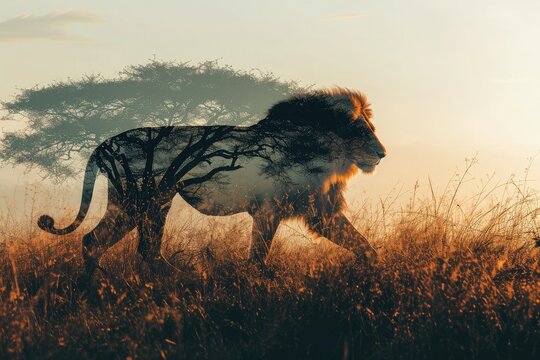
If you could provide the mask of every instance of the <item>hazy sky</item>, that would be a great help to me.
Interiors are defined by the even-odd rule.
[[[380,137],[389,149],[389,157],[381,164],[394,178],[421,176],[441,172],[445,176],[451,174],[460,159],[477,151],[486,164],[496,164],[496,170],[504,175],[526,165],[526,158],[540,151],[540,2],[532,0],[469,0],[437,1],[427,0],[393,1],[295,0],[254,1],[250,0],[208,1],[58,1],[0,0],[0,99],[7,100],[20,89],[95,72],[111,77],[128,64],[142,63],[155,56],[159,59],[197,62],[215,59],[239,69],[257,68],[272,72],[283,79],[297,80],[306,85],[326,86],[341,85],[365,91],[374,107],[374,120]],[[421,172],[412,174],[406,170],[411,166]],[[375,175],[370,182],[381,182]]]

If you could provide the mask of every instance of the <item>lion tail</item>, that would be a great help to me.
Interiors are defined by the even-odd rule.
[[[54,219],[48,215],[42,215],[38,220],[38,226],[43,230],[50,233],[58,235],[62,235],[70,233],[77,229],[84,219],[88,211],[93,193],[95,181],[99,172],[99,169],[96,162],[96,153],[94,152],[91,156],[86,167],[82,193],[82,198],[80,207],[76,219],[68,226],[61,229],[55,228],[54,223]]]

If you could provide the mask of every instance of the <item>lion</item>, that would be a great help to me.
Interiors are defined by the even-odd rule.
[[[275,233],[281,221],[293,218],[303,219],[310,230],[350,250],[360,259],[368,261],[376,259],[376,253],[364,236],[352,225],[343,212],[346,206],[343,194],[348,178],[359,172],[371,173],[386,154],[386,150],[375,134],[370,105],[363,93],[342,88],[309,91],[295,95],[272,106],[264,119],[251,126],[175,126],[133,129],[107,139],[95,148],[87,163],[79,212],[72,224],[64,228],[56,228],[53,219],[47,215],[40,216],[38,226],[46,232],[61,235],[72,232],[81,224],[89,208],[96,178],[100,173],[108,178],[108,201],[106,213],[95,228],[82,237],[85,279],[90,279],[104,253],[133,229],[138,229],[138,252],[151,267],[163,261],[160,250],[165,220],[173,198],[177,194],[197,210],[206,215],[223,216],[246,212],[253,217],[252,237],[248,260],[263,267]]]

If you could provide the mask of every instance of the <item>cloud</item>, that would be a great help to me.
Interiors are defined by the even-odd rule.
[[[55,12],[41,16],[23,15],[0,22],[0,41],[35,39],[42,39],[62,41],[88,41],[88,39],[80,35],[71,32],[66,28],[70,25],[84,23],[97,23],[102,22],[102,18],[98,15],[94,13],[83,11],[73,11]]]
[[[356,12],[351,12],[349,13],[344,13],[327,16],[322,19],[327,20],[336,20],[347,19],[358,18],[368,16],[364,13]]]

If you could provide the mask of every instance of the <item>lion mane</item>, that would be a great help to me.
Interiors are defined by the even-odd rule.
[[[271,122],[277,125],[286,121],[290,121],[298,125],[304,125],[319,126],[325,129],[338,129],[346,126],[351,122],[356,120],[361,114],[368,123],[373,131],[375,130],[371,122],[372,114],[371,104],[367,102],[367,97],[361,92],[345,88],[336,87],[338,88],[317,90],[306,93],[301,93],[294,95],[287,100],[278,103],[271,107],[266,118],[260,123]]]

